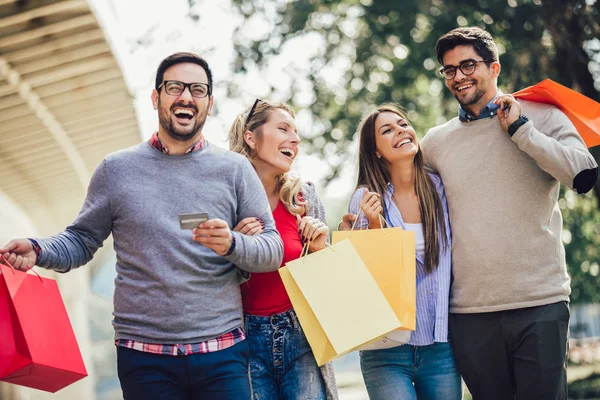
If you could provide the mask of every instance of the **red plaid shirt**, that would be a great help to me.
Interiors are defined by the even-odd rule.
[[[123,347],[149,353],[175,356],[214,352],[215,351],[223,350],[236,344],[245,339],[245,334],[241,328],[237,328],[214,339],[198,343],[184,344],[153,344],[130,340],[119,339],[115,340],[115,345],[119,347]],[[151,146],[164,153],[169,154],[168,148],[162,143],[158,137],[158,132],[155,132],[149,140]],[[184,154],[187,154],[202,149],[204,142],[203,137],[188,149]]]
[[[157,354],[177,356],[213,352],[226,349],[240,342],[245,339],[245,334],[241,328],[237,328],[233,330],[218,337],[218,338],[202,342],[189,344],[152,344],[136,341],[119,339],[115,340],[115,345],[119,347],[125,347],[139,351]]]
[[[149,141],[150,145],[162,152],[166,154],[170,154],[168,148],[162,143],[158,137],[158,132],[155,132],[152,136]],[[187,150],[183,153],[186,154],[202,149],[205,141],[203,135],[200,140],[193,145]]]

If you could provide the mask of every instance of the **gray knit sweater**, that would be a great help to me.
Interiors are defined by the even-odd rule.
[[[206,143],[203,149],[186,155],[170,155],[162,153],[146,142],[131,148],[108,155],[99,166],[92,177],[85,202],[76,221],[64,231],[50,238],[37,240],[43,249],[37,265],[64,272],[87,263],[111,232],[117,257],[114,302],[114,326],[117,338],[153,343],[193,343],[213,339],[242,325],[242,309],[237,268],[252,272],[276,271],[282,261],[282,242],[276,230],[264,189],[254,170],[245,157]],[[232,229],[241,219],[252,216],[261,218],[266,224],[262,235],[252,237],[233,232],[237,245],[231,255],[224,257],[192,240],[192,231],[179,229],[178,214],[207,211],[209,218],[223,219]]]

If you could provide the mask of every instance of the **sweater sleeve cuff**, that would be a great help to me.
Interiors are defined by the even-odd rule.
[[[589,169],[579,172],[575,178],[574,177],[573,187],[577,192],[579,194],[583,194],[589,192],[594,186],[598,178],[598,167],[594,167],[596,168]]]
[[[67,267],[63,269],[57,268],[56,269],[55,264],[53,261],[53,254],[51,249],[47,243],[48,239],[36,239],[28,238],[32,244],[33,248],[36,253],[37,258],[36,262],[36,266],[46,269],[49,269],[59,273],[65,273],[70,271],[72,267]]]
[[[521,133],[525,131],[524,127],[530,128],[528,127],[533,126],[533,122],[529,120],[526,120],[528,121],[518,126],[518,128],[512,132],[512,135],[509,130],[509,135],[512,139],[514,141]]]
[[[29,238],[28,239],[32,245],[34,251],[36,255],[36,261],[39,261],[40,258],[42,253],[42,250],[39,244],[35,239]]]

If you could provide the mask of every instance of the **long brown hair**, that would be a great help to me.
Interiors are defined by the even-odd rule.
[[[268,120],[270,113],[276,109],[281,109],[287,112],[295,119],[295,113],[289,105],[281,103],[271,104],[258,99],[254,106],[237,115],[232,124],[228,137],[230,150],[246,156],[250,161],[256,154],[244,139],[245,132],[249,131],[253,132],[257,140],[257,144],[260,146],[262,127]],[[305,201],[300,197],[301,181],[298,176],[288,173],[277,176],[276,187],[279,192],[279,197],[289,212],[293,214],[301,215],[305,213]]]
[[[448,246],[447,234],[444,213],[441,200],[434,183],[425,168],[422,154],[420,149],[415,156],[413,164],[415,168],[415,191],[419,201],[425,247],[425,270],[430,273],[438,266],[440,249]],[[359,128],[360,135],[359,148],[357,189],[365,187],[380,194],[385,217],[388,211],[383,198],[388,189],[388,184],[391,180],[390,172],[384,161],[376,156],[376,137],[375,122],[378,115],[385,112],[393,113],[408,121],[407,117],[401,108],[393,104],[383,104],[377,108],[363,119]],[[439,239],[441,235],[441,244]]]

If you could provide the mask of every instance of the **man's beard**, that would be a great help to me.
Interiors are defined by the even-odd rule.
[[[487,92],[486,88],[488,87],[488,81],[485,79],[481,80],[473,81],[473,85],[475,88],[475,92],[468,98],[460,97],[457,92],[454,96],[461,106],[466,107],[476,104],[484,97]],[[480,89],[483,87],[485,89]]]
[[[163,130],[173,139],[177,141],[184,142],[191,140],[203,127],[206,120],[206,115],[202,116],[199,115],[199,111],[196,106],[191,107],[187,105],[180,103],[173,104],[169,110],[165,110],[161,108],[160,99],[159,102],[159,119],[159,123]],[[176,130],[175,123],[172,119],[172,115],[171,110],[177,107],[188,108],[193,108],[195,113],[194,118],[198,118],[190,133],[183,133]]]
[[[174,122],[169,118],[164,119],[159,117],[159,122],[164,131],[173,139],[182,142],[188,141],[194,137],[203,127],[205,122],[205,118],[200,121],[197,121],[193,128],[191,132],[187,133],[181,133],[176,130],[174,126]]]
[[[458,94],[454,96],[459,103],[463,106],[469,106],[475,104],[485,95],[485,91],[482,90],[478,88],[476,88],[476,90],[470,98],[460,98]]]

